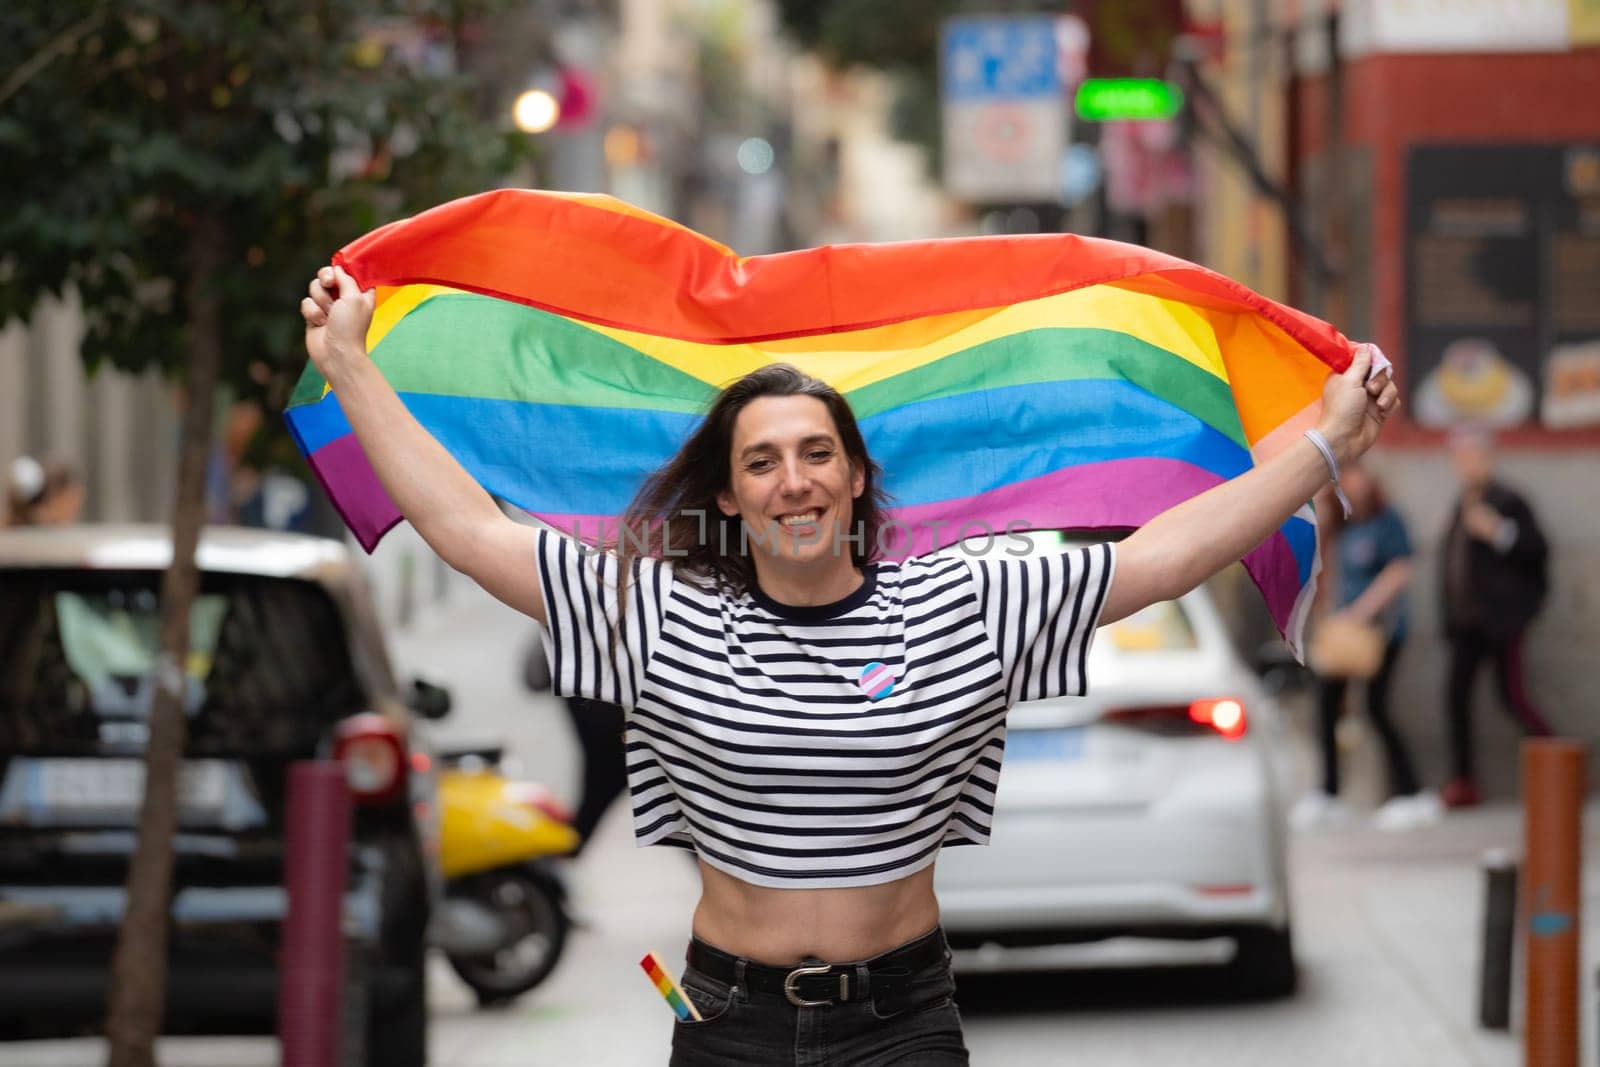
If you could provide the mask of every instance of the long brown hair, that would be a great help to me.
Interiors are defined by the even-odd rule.
[[[648,477],[624,513],[611,546],[619,555],[619,572],[625,583],[633,559],[640,555],[667,556],[669,548],[677,570],[738,593],[756,587],[756,572],[740,517],[723,515],[716,498],[731,485],[731,453],[735,422],[745,407],[760,397],[811,396],[823,403],[829,412],[848,460],[864,475],[863,490],[852,502],[851,557],[858,568],[878,557],[878,534],[884,523],[887,498],[881,487],[882,470],[869,454],[853,412],[844,397],[831,386],[787,364],[772,364],[755,370],[727,386],[715,398],[702,422],[670,461]]]

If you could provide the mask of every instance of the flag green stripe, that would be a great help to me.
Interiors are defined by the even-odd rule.
[[[326,380],[314,364],[308,360],[285,408],[292,408],[318,402],[326,393]]]
[[[372,356],[396,391],[578,406],[645,409],[697,413],[705,410],[716,391],[712,386],[565,317],[516,303],[473,294],[446,294],[430,297],[400,319],[375,348]],[[463,351],[465,344],[481,344],[493,338],[494,352]]]

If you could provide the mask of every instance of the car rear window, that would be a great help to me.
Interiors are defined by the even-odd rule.
[[[1105,627],[1102,635],[1118,654],[1184,651],[1198,648],[1198,638],[1186,612],[1179,601],[1164,601],[1152,605]],[[1049,530],[1006,532],[999,536],[972,538],[941,550],[945,554],[965,554],[970,556],[994,558],[1066,552],[1079,546],[1120,539],[1119,533],[1090,534]]]
[[[1130,654],[1192,650],[1198,647],[1197,638],[1186,613],[1178,601],[1162,601],[1151,605],[1104,628],[1118,654]]]
[[[141,742],[153,694],[160,621],[159,574],[145,572],[11,571],[0,584],[0,752],[93,751],[108,743]],[[191,751],[299,750],[314,744],[326,724],[360,709],[362,700],[337,607],[324,591],[309,582],[216,574],[205,578],[189,616],[190,649],[184,668],[185,710],[190,718]]]

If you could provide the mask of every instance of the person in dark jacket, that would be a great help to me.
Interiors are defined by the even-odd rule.
[[[579,838],[573,856],[581,853],[607,810],[626,788],[626,759],[624,738],[625,716],[621,706],[580,697],[569,697],[562,700],[582,754],[581,793],[572,825]],[[524,658],[523,681],[530,692],[548,691],[551,686],[551,678],[541,638],[536,636],[530,643]]]
[[[1548,545],[1528,503],[1516,492],[1494,479],[1492,441],[1485,433],[1463,431],[1451,438],[1451,459],[1462,488],[1441,551],[1442,616],[1451,650],[1448,689],[1449,723],[1452,743],[1453,777],[1442,791],[1442,799],[1451,807],[1470,806],[1479,802],[1472,743],[1471,700],[1473,683],[1483,662],[1492,661],[1505,706],[1528,736],[1545,736],[1551,733],[1546,721],[1531,701],[1525,687],[1524,644],[1526,632],[1542,606],[1547,590]]]

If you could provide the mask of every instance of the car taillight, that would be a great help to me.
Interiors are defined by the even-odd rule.
[[[545,816],[563,824],[570,825],[573,821],[573,813],[554,796],[548,789],[533,783],[512,782],[505,785],[505,796],[513,802],[532,808]]]
[[[1189,716],[1194,722],[1209,726],[1229,740],[1235,740],[1243,736],[1248,728],[1244,706],[1239,700],[1228,698],[1194,701],[1189,708]]]
[[[1131,726],[1157,733],[1178,735],[1194,733],[1199,728],[1208,728],[1231,740],[1237,740],[1247,732],[1247,719],[1242,702],[1232,698],[1200,699],[1187,704],[1148,705],[1114,709],[1101,716],[1104,721]]]
[[[377,713],[363,713],[342,721],[335,732],[334,757],[344,765],[347,781],[353,797],[358,803],[381,804],[392,800],[401,790],[406,780],[408,763],[404,740],[391,722]]]

